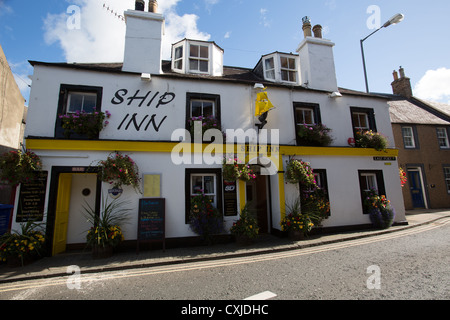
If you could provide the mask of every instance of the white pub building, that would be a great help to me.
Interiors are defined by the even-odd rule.
[[[122,229],[126,240],[132,243],[138,238],[138,216],[140,199],[165,198],[165,239],[169,242],[185,242],[195,237],[188,224],[191,197],[200,189],[212,199],[214,206],[223,214],[226,235],[247,202],[251,202],[257,211],[258,224],[261,233],[281,234],[280,220],[286,215],[286,209],[299,195],[299,186],[285,182],[286,163],[291,159],[300,159],[309,163],[314,170],[318,184],[326,191],[330,206],[329,217],[322,222],[322,230],[360,228],[370,225],[369,215],[364,212],[362,196],[364,190],[375,188],[389,199],[396,212],[395,223],[406,222],[397,159],[387,99],[379,96],[341,88],[337,84],[333,53],[334,42],[322,38],[320,25],[312,28],[308,18],[303,19],[304,38],[294,53],[272,52],[263,56],[250,68],[223,66],[224,50],[214,42],[184,39],[172,45],[171,61],[162,60],[161,49],[165,19],[151,8],[143,11],[141,1],[137,1],[135,9],[124,12],[126,24],[125,54],[123,63],[54,63],[29,61],[34,68],[26,131],[26,148],[41,157],[45,171],[42,221],[46,226],[46,238],[53,255],[86,243],[86,231],[90,227],[81,211],[86,203],[99,209],[105,197],[112,198],[111,185],[100,181],[91,168],[117,151],[132,158],[139,169],[140,180],[138,192],[131,186],[124,186],[119,198],[129,201],[132,217]],[[61,116],[79,112],[92,113],[101,111],[109,113],[108,123],[94,138],[76,134],[65,136]],[[239,180],[230,186],[223,181],[222,160],[228,151],[244,153],[244,162],[249,163],[256,173],[256,178],[246,182]],[[190,119],[199,116],[212,118],[226,135],[222,145],[218,136],[213,143],[189,135]],[[298,135],[298,129],[320,123],[331,129],[332,143],[326,146],[304,145]],[[356,147],[354,141],[357,130],[371,130],[387,137],[390,146],[385,150]],[[265,92],[274,107],[261,116],[258,112],[257,96]],[[15,211],[12,229],[18,229],[19,217]]]

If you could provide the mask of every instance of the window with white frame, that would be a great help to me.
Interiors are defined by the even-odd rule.
[[[405,148],[416,148],[414,136],[414,132],[412,127],[402,127],[402,134]]]
[[[314,109],[312,108],[297,107],[295,108],[295,112],[296,126],[305,124],[310,125],[311,125],[315,123],[314,113]]]
[[[216,180],[216,174],[191,174],[191,197],[199,194],[203,194],[208,197],[211,201],[214,207],[217,207]]]
[[[184,46],[182,45],[174,48],[174,55],[173,68],[179,70],[183,70],[183,54]]]
[[[194,44],[190,44],[189,57],[189,71],[194,72],[209,73],[209,46],[207,45]]]
[[[447,192],[449,195],[450,193],[450,166],[448,167],[444,167],[444,176]]]
[[[68,94],[66,110],[67,114],[79,112],[93,113],[95,111],[97,104],[97,93],[79,92],[70,92],[69,90]]]
[[[360,175],[361,181],[361,185],[362,191],[367,192],[371,191],[372,190],[376,190],[378,191],[377,177],[375,173],[361,173]]]
[[[280,57],[281,69],[281,79],[282,81],[293,82],[297,82],[297,76],[296,59],[292,57],[282,56]]]
[[[213,100],[205,100],[193,99],[191,100],[190,101],[190,105],[191,117],[200,117],[198,116],[207,117],[215,117],[215,101]]]
[[[191,203],[191,199],[197,195],[203,194],[209,198],[213,206],[220,212],[222,212],[222,180],[221,169],[186,169],[185,180],[185,223],[189,223]]]
[[[440,149],[441,148],[450,148],[449,140],[448,137],[448,133],[446,128],[442,127],[443,128],[438,128],[436,129],[437,133],[437,137]]]
[[[367,113],[358,112],[354,112],[352,113],[352,117],[354,128],[355,129],[361,131],[370,130],[368,115]]]

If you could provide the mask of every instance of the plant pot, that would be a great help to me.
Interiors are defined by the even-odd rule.
[[[253,244],[254,240],[248,236],[246,235],[237,235],[235,236],[236,244],[239,246],[247,246]]]
[[[111,257],[113,254],[113,247],[109,245],[106,246],[96,245],[92,248],[92,255],[93,259],[103,259]]]
[[[22,258],[18,256],[13,256],[7,257],[7,261],[6,262],[8,267],[14,268],[17,267],[21,267],[29,264],[34,260],[28,255],[26,255]]]
[[[288,233],[288,238],[292,241],[300,241],[305,239],[305,236],[303,231],[297,230],[289,230]]]

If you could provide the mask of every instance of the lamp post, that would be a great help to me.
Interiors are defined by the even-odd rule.
[[[403,21],[404,17],[404,15],[399,13],[395,15],[379,28],[377,29],[373,32],[363,39],[360,40],[363,64],[365,80],[366,90],[367,93],[369,93],[369,89],[367,75],[365,59],[363,43],[365,40],[374,34],[381,29],[389,27],[390,25],[394,25]]]

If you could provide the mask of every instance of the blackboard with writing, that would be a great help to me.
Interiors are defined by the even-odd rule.
[[[139,252],[139,243],[145,241],[163,241],[163,246],[165,251],[165,199],[161,198],[151,198],[145,199],[139,199],[138,231],[138,241],[137,249]]]
[[[43,221],[47,181],[48,175],[48,171],[44,171],[38,173],[36,177],[31,181],[26,183],[22,183],[20,187],[19,199],[16,220],[16,222],[39,221]]]

